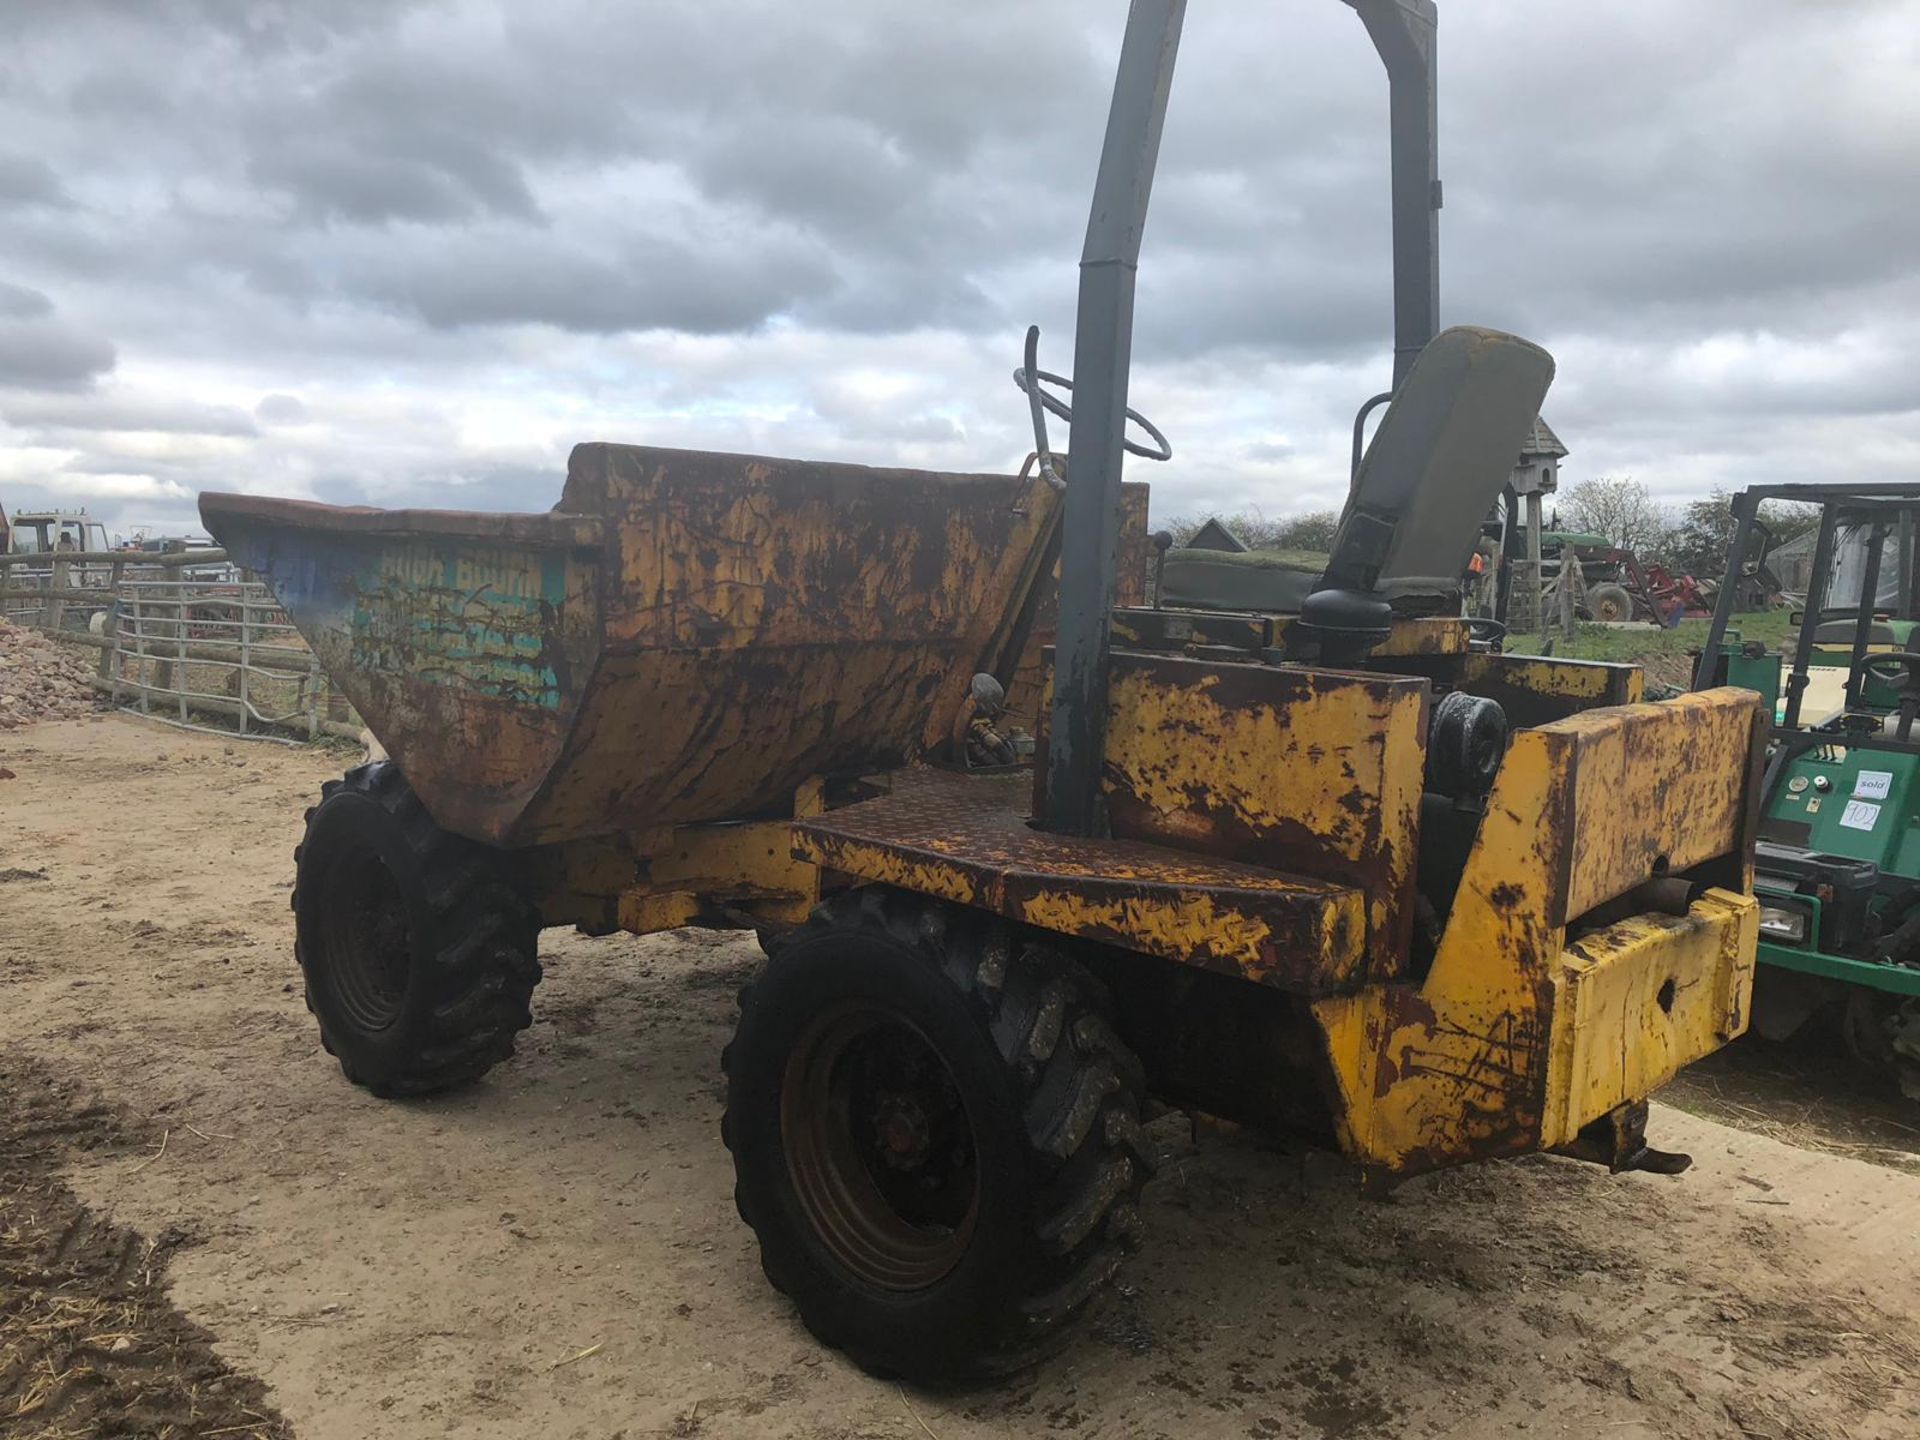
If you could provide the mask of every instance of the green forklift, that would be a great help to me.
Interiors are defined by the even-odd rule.
[[[1762,904],[1753,1030],[1764,1039],[1787,1039],[1811,1020],[1831,1023],[1856,1058],[1920,1102],[1920,738],[1913,734],[1920,707],[1920,584],[1915,541],[1920,522],[1920,483],[1755,486],[1735,496],[1726,576],[1695,673],[1695,689],[1727,684],[1755,689],[1774,707],[1762,786],[1754,888]],[[1731,628],[1740,583],[1766,544],[1760,509],[1769,500],[1818,506],[1819,524],[1791,653],[1774,653]]]

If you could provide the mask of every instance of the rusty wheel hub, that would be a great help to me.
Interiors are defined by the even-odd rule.
[[[795,1191],[809,1224],[837,1262],[866,1284],[891,1291],[917,1290],[935,1284],[954,1268],[967,1247],[978,1210],[979,1176],[972,1126],[953,1075],[924,1034],[903,1016],[866,1003],[849,1002],[825,1012],[810,1025],[788,1057],[781,1101],[782,1142]]]

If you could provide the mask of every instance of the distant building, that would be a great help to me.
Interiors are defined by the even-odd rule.
[[[1210,518],[1197,530],[1187,544],[1186,548],[1238,553],[1246,552],[1248,547],[1217,518]]]

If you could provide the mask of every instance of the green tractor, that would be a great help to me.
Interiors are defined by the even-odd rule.
[[[1735,495],[1727,574],[1696,671],[1695,688],[1731,683],[1758,691],[1775,707],[1763,779],[1754,889],[1762,904],[1753,1029],[1764,1038],[1785,1039],[1816,1016],[1834,1022],[1852,1054],[1920,1101],[1920,738],[1913,733],[1920,706],[1920,589],[1915,540],[1920,513],[1920,484],[1879,483],[1850,486],[1762,485]],[[1739,586],[1764,538],[1757,512],[1770,499],[1817,506],[1820,513],[1805,601],[1790,654],[1772,653],[1728,628]]]

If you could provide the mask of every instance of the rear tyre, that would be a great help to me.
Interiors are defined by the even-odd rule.
[[[1920,999],[1859,987],[1851,987],[1845,997],[1841,1020],[1843,1038],[1854,1058],[1895,1086],[1909,1100],[1920,1101]]]
[[[305,838],[295,853],[296,956],[303,972],[307,1005],[318,1021],[323,1042],[349,1079],[384,1097],[428,1094],[469,1082],[512,1054],[515,1035],[530,1024],[529,999],[541,973],[537,958],[538,910],[508,882],[499,853],[439,828],[391,762],[376,762],[326,784],[320,805],[308,811]]]
[[[763,978],[743,993],[741,1022],[723,1058],[729,1081],[723,1135],[735,1159],[737,1207],[759,1239],[763,1269],[815,1336],[873,1373],[944,1386],[1011,1372],[1055,1352],[1138,1239],[1138,1197],[1152,1164],[1140,1123],[1143,1083],[1139,1065],[1102,1015],[1090,976],[1007,925],[964,910],[873,887],[831,900],[779,946]]]
[[[1586,603],[1594,620],[1612,622],[1632,620],[1634,610],[1633,599],[1625,588],[1617,584],[1607,583],[1595,586],[1587,592]]]

